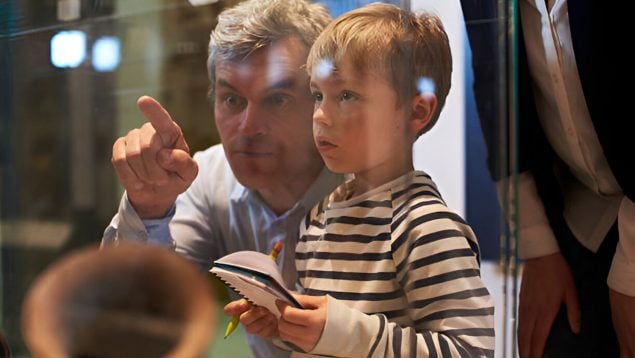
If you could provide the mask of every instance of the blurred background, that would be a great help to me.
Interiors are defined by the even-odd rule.
[[[240,1],[234,0],[56,0],[0,0],[0,331],[14,357],[29,356],[20,333],[20,312],[25,293],[38,275],[54,261],[72,250],[99,242],[105,228],[116,211],[122,192],[110,163],[111,149],[115,139],[144,123],[135,101],[142,95],[149,95],[158,99],[181,126],[192,151],[200,150],[218,142],[213,116],[213,105],[207,98],[209,84],[206,69],[207,48],[210,30],[215,26],[217,13]],[[449,206],[462,215],[475,230],[481,245],[484,277],[496,300],[498,356],[504,356],[511,349],[513,337],[507,333],[513,328],[516,276],[513,233],[507,229],[486,164],[487,155],[471,89],[473,77],[465,28],[482,24],[464,24],[458,0],[396,0],[387,2],[412,10],[426,9],[441,15],[450,36],[454,63],[452,89],[438,125],[415,145],[415,166],[430,173],[437,182]],[[209,347],[209,356],[251,356],[239,330],[227,340],[217,340]],[[324,0],[333,16],[371,2],[359,0]],[[501,16],[484,21],[505,31],[511,21],[504,15],[508,1],[501,1]],[[499,44],[494,44],[504,63],[514,37],[501,36]],[[513,144],[502,141],[499,160],[506,162],[514,151]],[[500,81],[492,84],[505,94],[507,69],[501,65]],[[498,130],[506,137],[511,129],[506,116],[501,118]],[[506,114],[508,104],[506,96],[492,100]],[[220,314],[217,335],[222,335],[227,319]],[[224,289],[217,288],[220,299],[226,299]]]

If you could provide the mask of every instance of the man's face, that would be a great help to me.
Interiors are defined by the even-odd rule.
[[[309,79],[304,66],[309,49],[296,37],[289,37],[265,48],[259,49],[242,61],[216,61],[215,106],[215,119],[228,161],[237,179],[245,186],[254,189],[271,189],[307,175],[307,170],[315,171],[316,165],[321,167],[321,160],[312,140],[312,124],[313,100],[309,90]]]

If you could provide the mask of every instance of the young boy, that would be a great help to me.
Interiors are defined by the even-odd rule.
[[[296,251],[296,263],[300,282],[307,295],[299,295],[298,299],[306,309],[293,308],[279,302],[282,315],[277,325],[280,338],[311,354],[354,357],[431,356],[494,356],[493,302],[480,277],[477,241],[471,229],[459,216],[448,209],[430,177],[412,166],[412,147],[418,136],[430,129],[438,118],[450,87],[451,55],[447,37],[439,18],[426,14],[418,16],[391,5],[375,3],[346,13],[329,25],[312,46],[307,63],[315,105],[313,130],[315,142],[328,168],[335,172],[353,174],[351,179],[340,186],[309,213],[300,229],[300,238]]]

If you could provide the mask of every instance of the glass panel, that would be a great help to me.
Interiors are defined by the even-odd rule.
[[[450,207],[462,214],[475,232],[481,249],[481,275],[495,301],[496,357],[512,357],[516,351],[516,305],[518,272],[516,254],[516,238],[514,229],[516,200],[515,137],[515,96],[514,92],[515,64],[514,51],[515,43],[513,18],[515,2],[499,0],[483,1],[446,1],[420,0],[411,2],[413,9],[431,10],[441,15],[452,43],[453,63],[452,89],[437,127],[415,145],[421,153],[421,164],[440,184],[445,199]],[[507,177],[511,179],[506,187],[496,184],[496,180]],[[439,152],[443,155],[428,155]]]
[[[498,284],[489,286],[493,293],[497,306],[497,356],[511,357],[517,355],[516,330],[518,283],[516,214],[517,206],[517,174],[516,77],[516,1],[491,0],[493,1],[462,1],[462,7],[467,33],[467,42],[469,47],[471,67],[468,71],[468,76],[474,76],[467,81],[472,85],[467,98],[470,109],[468,117],[476,120],[482,132],[484,147],[479,148],[479,153],[486,156],[487,177],[474,188],[473,205],[474,220],[467,220],[478,225],[486,222],[491,231],[500,237],[497,253],[491,263],[489,280],[494,279],[498,280]],[[482,202],[484,194],[489,198],[497,198],[500,206],[489,200],[484,207]],[[483,188],[490,188],[485,193]]]
[[[194,7],[185,1],[68,1],[46,2],[22,0],[0,3],[0,105],[1,166],[0,181],[2,187],[0,241],[2,252],[2,320],[1,329],[14,356],[26,355],[20,332],[20,309],[26,291],[36,276],[50,264],[72,250],[90,244],[97,244],[117,207],[121,191],[110,161],[112,146],[115,138],[142,124],[143,118],[136,107],[136,99],[143,94],[152,95],[163,103],[180,124],[192,149],[196,151],[218,142],[210,103],[207,99],[209,84],[206,72],[206,60],[209,31],[215,24],[220,4]]]
[[[123,192],[110,162],[114,140],[145,123],[135,103],[140,96],[149,95],[159,100],[181,127],[193,153],[220,142],[213,118],[213,107],[208,98],[209,85],[206,64],[210,29],[215,26],[218,13],[239,1],[129,0],[92,1],[60,0],[53,2],[19,0],[0,3],[0,307],[0,330],[13,356],[29,356],[21,331],[20,314],[26,292],[45,269],[77,249],[98,244],[118,205]],[[515,225],[508,226],[504,213],[515,222],[516,152],[515,49],[514,26],[515,1],[490,1],[491,5],[466,8],[468,2],[439,0],[397,0],[388,2],[410,10],[430,10],[440,15],[449,34],[453,55],[452,89],[438,125],[415,143],[415,167],[432,175],[449,207],[466,219],[480,240],[482,275],[496,302],[497,356],[511,356],[515,353],[516,267]],[[222,303],[217,309],[218,319],[214,343],[209,347],[208,356],[243,356],[251,354],[240,329],[225,341],[221,338],[229,318],[222,315]],[[323,1],[334,16],[372,1]],[[511,174],[511,181],[498,199],[494,179]],[[217,281],[214,286],[223,304],[229,297]],[[482,51],[472,51],[469,40],[483,44]]]

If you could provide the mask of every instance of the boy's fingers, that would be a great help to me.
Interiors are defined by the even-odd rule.
[[[266,308],[257,306],[252,306],[248,311],[241,315],[240,319],[241,323],[247,325],[252,324],[258,321],[275,321],[275,316],[270,312]]]
[[[302,304],[302,306],[306,309],[315,309],[319,307],[324,301],[324,297],[322,296],[297,295],[293,296]]]
[[[307,316],[306,312],[302,309],[298,309],[291,306],[285,302],[280,300],[276,300],[276,305],[281,314],[282,319],[287,322],[296,325],[302,326],[306,326],[307,322]]]
[[[281,314],[285,311],[288,306],[289,308],[289,305],[285,302],[281,300],[277,299],[275,302],[276,305],[278,309]]]
[[[241,314],[249,309],[250,306],[249,303],[242,299],[238,300],[237,300],[230,302],[224,306],[224,314],[228,316],[232,316],[236,315]]]

